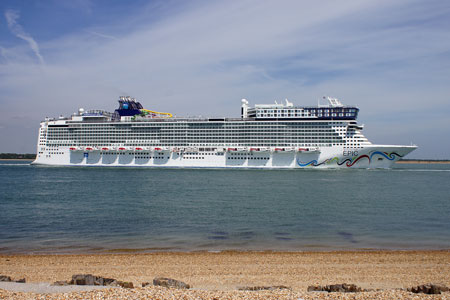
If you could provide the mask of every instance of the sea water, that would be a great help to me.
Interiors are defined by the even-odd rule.
[[[297,170],[173,169],[86,167],[52,167],[32,166],[27,162],[3,162],[0,167],[0,253],[70,253],[135,251],[140,252],[160,251],[281,250],[285,251],[380,249],[450,249],[450,164],[398,164],[391,170]]]

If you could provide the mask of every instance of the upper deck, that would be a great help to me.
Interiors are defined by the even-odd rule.
[[[323,99],[328,100],[328,105],[308,106],[295,106],[286,99],[285,103],[265,104],[257,104],[253,107],[249,107],[247,100],[242,99],[241,114],[241,118],[196,118],[174,117],[169,113],[163,113],[144,109],[142,105],[133,98],[121,96],[119,102],[119,108],[112,113],[101,110],[93,110],[85,111],[80,107],[79,112],[68,118],[60,116],[58,119],[52,119],[46,118],[46,121],[52,121],[53,125],[72,123],[92,123],[115,122],[201,122],[210,121],[214,122],[239,121],[278,121],[301,120],[309,121],[320,120],[356,120],[358,115],[359,109],[354,106],[345,106],[337,99],[328,97]]]
[[[356,120],[359,110],[356,106],[344,106],[337,98],[323,97],[328,101],[327,105],[320,105],[313,107],[314,106],[307,107],[295,106],[286,99],[284,104],[275,102],[275,104],[265,105],[258,104],[253,107],[248,107],[248,101],[244,99],[242,101],[241,116],[244,118],[249,117],[258,120]]]

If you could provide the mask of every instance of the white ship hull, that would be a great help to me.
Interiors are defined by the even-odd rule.
[[[415,149],[416,146],[372,145],[357,149],[350,149],[339,147],[326,147],[320,148],[320,153],[316,152],[307,153],[303,152],[242,152],[195,152],[151,151],[146,150],[132,151],[105,151],[97,150],[87,151],[81,150],[73,151],[68,148],[48,157],[38,157],[32,164],[59,166],[95,166],[126,167],[159,167],[182,168],[242,168],[277,169],[304,169],[327,168],[390,168],[397,161]]]

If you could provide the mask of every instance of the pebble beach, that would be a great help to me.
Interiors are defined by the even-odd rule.
[[[25,278],[27,283],[50,283],[69,280],[75,274],[92,274],[133,283],[134,288],[110,288],[99,290],[58,293],[34,293],[0,289],[0,299],[450,299],[450,292],[445,292],[439,295],[416,294],[406,291],[407,288],[428,283],[432,283],[450,286],[450,251],[345,251],[323,252],[253,252],[226,251],[222,252],[172,252],[108,254],[46,255],[0,255],[0,275],[7,275],[13,278]],[[341,283],[354,284],[367,291],[354,293],[307,292],[309,285],[328,285]],[[188,290],[168,288],[150,285],[142,288],[142,283],[151,281],[156,277],[170,277],[187,283],[192,287]],[[281,289],[253,291],[241,289],[248,287],[278,287],[285,287]]]

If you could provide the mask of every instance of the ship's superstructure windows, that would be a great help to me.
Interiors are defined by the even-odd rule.
[[[70,119],[46,121],[48,125],[40,128],[38,144],[41,148],[41,152],[55,148],[60,151],[59,147],[95,147],[96,151],[104,146],[109,150],[119,147],[153,147],[158,146],[171,148],[182,147],[199,147],[201,152],[212,151],[221,147],[306,147],[311,146],[324,147],[341,146],[345,148],[358,148],[371,143],[361,133],[362,125],[358,125],[355,120],[359,110],[355,107],[348,107],[343,105],[336,99],[328,98],[330,105],[313,107],[295,107],[288,101],[282,104],[248,106],[248,100],[242,99],[241,119],[209,119],[153,118],[149,119],[141,116],[133,119],[113,118],[112,114],[102,111],[93,111],[83,112]],[[141,109],[141,105],[133,99],[121,98],[120,103],[120,110],[128,111]]]
[[[69,124],[65,127],[48,125],[46,142],[46,146],[91,146],[95,147],[108,146],[153,146],[184,147],[191,146],[212,148],[222,146],[259,146],[264,147],[287,146],[326,146],[351,144],[351,146],[359,146],[363,143],[368,142],[359,132],[356,128],[347,128],[346,122],[288,121],[284,122],[276,121],[258,121],[237,121],[215,122],[208,121],[164,122],[149,122],[121,123],[108,122],[96,124],[92,123],[77,123]]]

